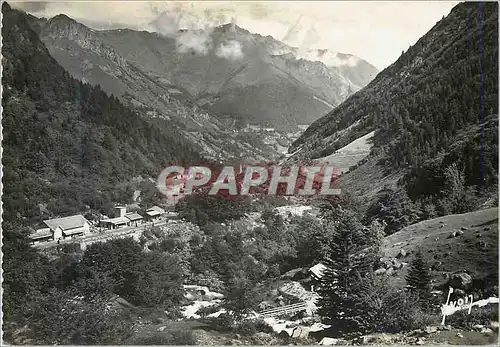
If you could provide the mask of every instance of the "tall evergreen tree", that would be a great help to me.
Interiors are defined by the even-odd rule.
[[[373,258],[369,256],[370,250],[366,246],[371,246],[372,241],[353,212],[347,210],[335,224],[328,257],[325,261],[326,268],[321,281],[319,291],[320,296],[319,305],[319,312],[327,324],[331,324],[333,328],[343,332],[353,331],[359,328],[363,308],[356,304],[356,292],[365,276],[370,272],[370,264]]]
[[[421,250],[418,250],[414,258],[411,263],[406,279],[407,286],[410,291],[411,292],[416,295],[419,303],[423,308],[428,307],[430,302],[431,296],[430,292],[431,290],[431,276],[429,272],[429,267],[427,263],[423,257]]]

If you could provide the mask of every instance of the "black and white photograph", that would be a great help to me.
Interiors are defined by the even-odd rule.
[[[499,322],[498,153],[499,2],[490,1],[131,1],[11,1],[1,3],[1,197],[2,331],[0,345],[148,345],[253,346],[498,345]]]

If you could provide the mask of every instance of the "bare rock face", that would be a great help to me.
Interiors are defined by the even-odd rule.
[[[63,37],[74,42],[82,48],[94,52],[94,53],[112,61],[122,68],[127,66],[126,60],[118,54],[111,48],[103,44],[93,30],[81,24],[66,16],[61,14],[53,18],[48,22],[48,26],[42,32],[52,39],[56,40]]]

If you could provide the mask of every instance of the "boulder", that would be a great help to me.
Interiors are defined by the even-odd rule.
[[[457,232],[455,231],[451,233],[450,233],[448,237],[446,238],[450,239],[453,238],[457,236]]]
[[[490,324],[489,328],[496,332],[498,332],[499,328],[499,322],[494,321],[493,320]]]
[[[483,231],[488,231],[492,229],[489,227],[485,227],[484,226]]]
[[[466,231],[469,229],[466,227],[461,227],[460,230],[462,231]]]
[[[481,331],[484,327],[484,325],[478,324],[475,325],[474,326],[473,324],[472,329],[479,331]]]
[[[460,272],[452,275],[449,281],[449,286],[454,287],[452,288],[467,290],[470,286],[472,283],[472,277],[468,274],[464,272]]]
[[[483,334],[492,334],[495,332],[492,329],[488,328],[484,327],[486,328],[482,328],[480,332]]]
[[[318,343],[321,345],[335,345],[337,344],[339,340],[334,338],[326,337],[325,337]]]
[[[374,273],[376,275],[380,275],[384,274],[387,270],[383,268],[381,268],[377,269]]]
[[[464,234],[464,231],[460,230],[458,231],[456,231],[456,236],[460,236]]]
[[[166,328],[166,326],[162,326],[160,327],[155,331],[159,332],[163,332]]]
[[[432,334],[437,332],[438,331],[438,327],[434,326],[427,326],[424,330],[426,334]]]
[[[304,339],[308,338],[309,334],[309,330],[303,327],[299,326],[293,330],[291,337],[293,338],[297,338]]]
[[[391,266],[391,268],[387,269],[385,273],[387,276],[390,276],[394,274],[394,270]]]

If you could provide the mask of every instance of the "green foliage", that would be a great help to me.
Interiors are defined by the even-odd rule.
[[[210,222],[223,222],[240,218],[247,212],[248,212],[251,201],[244,197],[233,197],[229,198],[221,195],[208,195],[207,192],[202,192],[189,195],[180,200],[175,207],[176,211],[179,213],[179,217],[183,218],[191,222],[201,226],[205,226]]]
[[[406,279],[407,286],[410,291],[415,294],[419,303],[422,308],[428,308],[430,305],[431,293],[431,276],[429,270],[429,266],[423,257],[421,250],[418,250],[414,258],[411,262]]]
[[[246,336],[251,336],[259,332],[269,333],[273,333],[273,328],[266,323],[262,320],[244,320],[237,324],[234,328],[234,332]]]
[[[36,300],[28,302],[24,315],[30,330],[28,337],[36,344],[59,344],[63,345],[74,344],[78,345],[85,344],[119,344],[128,339],[132,334],[132,324],[129,318],[109,309],[107,301],[101,295],[94,295],[90,297],[82,297],[77,291],[71,290],[60,291],[52,290],[48,293],[38,296]]]
[[[29,245],[29,241],[24,233],[20,231],[18,226],[7,223],[3,223],[2,227],[3,241],[3,260],[2,264],[3,274],[3,307],[4,320],[8,321],[22,315],[23,309],[27,302],[48,291],[51,285],[56,279],[53,277],[54,271],[48,259]]]
[[[235,321],[233,316],[226,314],[222,314],[217,317],[206,318],[201,320],[204,323],[208,325],[208,329],[223,333],[227,333],[231,332],[239,334],[245,336],[251,336],[259,332],[272,333],[273,331],[272,327],[262,320],[258,319],[245,319],[238,322]]]
[[[17,326],[27,326],[22,336],[33,344],[121,344],[131,335],[131,319],[118,312],[108,309],[108,301],[112,293],[113,283],[104,273],[96,272],[87,278],[75,277],[74,263],[70,262],[58,274],[61,264],[57,261],[52,263],[36,249],[31,247],[28,239],[17,227],[6,222],[4,226],[3,267],[3,288],[4,338],[12,339]]]
[[[200,321],[203,323],[208,325],[206,329],[221,332],[232,332],[235,326],[235,322],[234,317],[229,314],[225,313],[217,317],[203,318]]]
[[[346,211],[334,225],[334,235],[330,244],[330,251],[328,257],[324,263],[327,267],[323,274],[318,292],[320,296],[319,305],[319,312],[327,324],[330,324],[340,331],[347,332],[363,329],[363,324],[360,320],[364,313],[365,307],[360,304],[359,297],[364,279],[373,272],[374,262],[379,256],[378,252],[379,248],[380,236],[378,232],[373,233],[365,231],[354,213]]]
[[[170,330],[165,332],[153,334],[153,335],[136,338],[132,341],[134,345],[160,345],[164,346],[169,345],[196,345],[197,341],[192,331],[190,330]]]
[[[111,286],[110,291],[121,296],[135,305],[150,306],[167,305],[175,307],[179,305],[183,295],[182,287],[183,273],[176,256],[153,251],[146,252],[131,238],[110,240],[105,243],[94,243],[87,248],[82,260],[76,267],[76,273],[87,281],[93,278],[94,274],[102,274],[110,279],[106,282]]]
[[[375,218],[379,219],[385,223],[385,232],[387,236],[398,231],[404,227],[419,221],[421,217],[421,213],[417,206],[411,201],[405,191],[400,189],[395,190],[387,187],[378,193],[378,197],[367,210],[365,218],[365,222],[370,222]]]
[[[480,189],[490,188],[496,184],[498,179],[498,5],[493,3],[486,3],[482,7],[472,3],[461,3],[453,8],[450,14],[438,23],[414,45],[401,55],[397,61],[379,74],[367,87],[352,96],[329,114],[313,123],[291,147],[291,152],[302,146],[312,158],[326,148],[331,148],[321,155],[331,154],[333,149],[342,147],[371,131],[375,131],[373,156],[380,156],[388,174],[398,172],[404,173],[409,196],[413,200],[439,194],[444,187],[444,169],[455,162],[463,167],[467,186],[476,186]],[[328,138],[335,138],[334,142],[329,143]]]
[[[250,278],[242,271],[231,277],[226,286],[226,297],[223,306],[238,319],[240,319],[247,314],[256,309],[258,304],[261,300],[259,293],[256,289],[256,282]]]
[[[359,325],[359,331],[363,333],[381,332],[392,333],[403,331],[407,331],[419,328],[423,328],[431,323],[437,324],[437,320],[433,316],[432,318],[421,311],[416,304],[412,295],[391,285],[388,278],[384,276],[375,276],[371,274],[360,283],[356,295],[356,304],[360,309],[361,313],[356,319]],[[431,322],[427,322],[428,319],[435,319]]]
[[[444,174],[446,182],[445,188],[442,193],[443,197],[440,203],[443,214],[456,214],[469,212],[474,210],[478,207],[477,202],[475,189],[472,187],[467,187],[464,171],[459,169],[457,163],[453,163],[445,169],[445,173]]]
[[[8,92],[3,94],[2,105],[4,184],[4,219],[28,222],[42,218],[38,204],[47,203],[51,215],[68,214],[84,210],[86,205],[103,212],[115,201],[125,202],[131,199],[131,187],[123,189],[120,183],[129,182],[134,176],[155,177],[162,166],[169,160],[182,164],[190,160],[197,161],[201,160],[197,150],[166,122],[162,124],[153,124],[121,104],[116,97],[107,95],[98,87],[82,83],[70,77],[50,55],[35,33],[30,28],[30,19],[22,12],[4,7],[2,34],[3,38],[2,59],[3,69],[2,84]]]
[[[472,328],[475,325],[482,325],[487,326],[494,321],[498,321],[499,314],[498,305],[488,305],[486,306],[472,309],[470,315],[467,310],[457,312],[450,316],[446,316],[446,323],[455,327],[458,327],[468,329]]]

